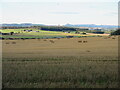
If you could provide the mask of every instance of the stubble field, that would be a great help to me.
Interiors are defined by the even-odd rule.
[[[110,88],[114,88],[118,87],[118,37],[117,37],[111,36],[113,37],[91,37],[73,38],[51,39],[39,39],[31,40],[33,39],[25,40],[3,40],[2,43],[2,47],[3,51],[2,54],[3,80],[3,88]]]

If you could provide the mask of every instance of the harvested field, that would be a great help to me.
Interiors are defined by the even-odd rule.
[[[41,38],[40,40],[36,39],[32,40],[33,39],[23,40],[3,40],[2,42],[3,56],[3,87],[6,88],[113,88],[118,87],[118,37],[112,37],[108,38],[100,37],[83,37],[81,38],[74,38],[48,39],[42,40]]]

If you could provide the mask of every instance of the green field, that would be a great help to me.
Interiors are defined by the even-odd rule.
[[[96,34],[85,34],[87,35],[79,34],[75,34],[75,31],[71,31],[70,33],[66,33],[61,31],[47,31],[35,29],[32,29],[32,32],[27,32],[22,30],[31,30],[29,29],[3,29],[5,30],[0,30],[0,32],[4,33],[8,33],[13,32],[16,34],[10,35],[1,35],[1,37],[6,38],[49,38],[62,37],[71,36],[78,37],[82,37],[86,36],[90,37],[97,36],[105,36],[107,35],[103,35],[101,34],[102,35]],[[40,32],[35,32],[38,31]]]

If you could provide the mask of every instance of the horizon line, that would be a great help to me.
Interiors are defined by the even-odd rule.
[[[74,24],[70,23],[62,24],[48,24],[36,23],[29,23],[25,22],[27,23],[0,23],[3,24],[35,24],[48,25],[60,25],[58,26],[63,25],[69,24],[72,25],[86,25],[88,24]],[[120,25],[112,24],[94,24],[93,23],[87,25],[110,25],[118,26]]]

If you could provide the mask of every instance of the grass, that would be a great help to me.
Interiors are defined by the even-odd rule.
[[[17,33],[21,31],[21,30],[25,30],[23,29],[1,29],[0,32],[7,33],[12,32]]]

